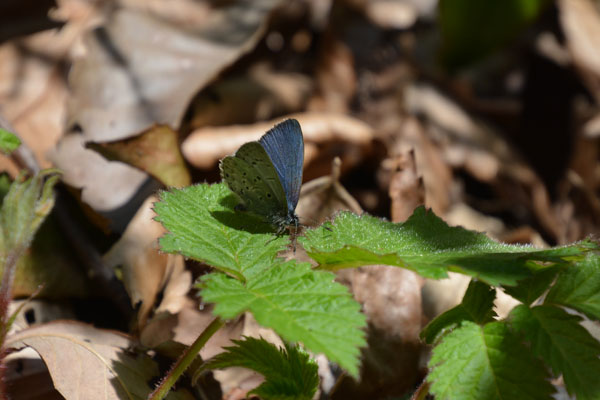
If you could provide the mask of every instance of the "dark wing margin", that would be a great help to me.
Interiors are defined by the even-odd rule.
[[[264,135],[259,141],[267,153],[270,158],[282,184],[286,196],[288,211],[293,213],[297,205],[301,188],[304,156],[304,146],[303,137],[300,125],[296,119],[288,119],[278,124]]]

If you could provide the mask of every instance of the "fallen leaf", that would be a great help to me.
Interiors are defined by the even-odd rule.
[[[56,389],[67,399],[79,398],[88,400],[103,399],[101,400],[130,398],[137,399],[145,399],[151,389],[147,382],[159,375],[158,367],[149,357],[142,354],[136,356],[127,350],[134,344],[126,335],[113,331],[97,329],[89,325],[74,322],[58,321],[29,328],[8,337],[5,345],[11,348],[31,347],[42,357],[49,371]]]
[[[84,36],[82,50],[74,61],[69,76],[70,94],[66,119],[67,132],[76,132],[83,139],[77,140],[68,135],[64,140],[68,142],[69,150],[64,149],[65,143],[59,145],[52,158],[56,166],[65,172],[65,181],[72,186],[84,188],[83,199],[95,209],[104,211],[117,209],[134,196],[146,179],[146,175],[131,167],[92,156],[82,148],[85,141],[112,141],[138,134],[156,123],[167,124],[177,129],[192,97],[221,71],[254,46],[262,34],[269,14],[281,1],[263,0],[255,1],[239,0],[207,9],[203,2],[177,2],[169,5],[174,7],[165,19],[162,15],[164,8],[153,2],[150,7],[132,3],[115,9],[107,16],[104,24]],[[177,13],[175,7],[184,7],[185,12]],[[75,157],[78,163],[71,161]]]
[[[558,4],[560,12],[560,20],[566,39],[566,44],[572,58],[573,62],[580,72],[587,83],[589,91],[598,99],[600,99],[600,14],[597,5],[588,0],[559,0]]]
[[[424,204],[425,198],[425,192],[423,180],[418,174],[416,164],[414,151],[411,150],[394,158],[389,160],[388,164],[393,164],[387,168],[394,170],[389,187],[389,193],[391,200],[391,213],[392,221],[405,221],[413,212],[416,207]]]
[[[191,108],[192,117],[189,127],[196,129],[208,126],[222,126],[226,125],[252,123],[258,120],[267,120],[279,115],[289,114],[303,109],[313,88],[313,83],[308,76],[298,73],[278,71],[265,63],[260,63],[251,67],[247,73],[224,78],[202,90],[194,99]]]
[[[196,4],[203,12],[187,15],[185,23],[176,18],[164,19],[159,9],[155,15],[150,10],[119,8],[112,14],[104,26],[88,34],[85,38],[86,54],[74,62],[69,78],[73,93],[70,102],[68,126],[78,125],[88,140],[105,141],[120,139],[139,133],[155,123],[164,123],[178,129],[182,117],[191,99],[199,89],[208,83],[223,69],[253,47],[262,34],[269,13],[279,4],[279,0],[249,1],[239,0],[228,3],[225,7],[215,7],[207,11],[203,3],[188,3],[189,8]]]
[[[96,152],[84,148],[86,138],[78,134],[69,134],[64,136],[50,155],[51,159],[58,165],[63,173],[63,181],[76,188],[82,188],[81,199],[98,212],[107,212],[125,205],[140,188],[148,178],[145,173],[137,169],[118,162],[109,162]]]
[[[398,145],[393,150],[394,154],[400,155],[408,152],[414,149],[415,167],[418,174],[422,178],[425,192],[424,194],[425,205],[433,209],[436,214],[443,216],[450,206],[450,195],[452,187],[452,179],[453,173],[451,168],[443,157],[443,150],[433,142],[424,129],[421,123],[413,117],[406,118],[401,127],[402,135]],[[399,221],[403,219],[399,217]]]
[[[182,151],[187,161],[199,168],[210,168],[216,165],[217,161],[229,154],[233,154],[240,146],[249,141],[257,140],[277,123],[286,118],[294,118],[298,120],[302,128],[305,142],[305,166],[314,156],[316,149],[312,148],[313,144],[323,143],[329,141],[339,141],[348,142],[358,146],[367,146],[373,138],[372,129],[362,121],[342,114],[314,113],[305,113],[288,115],[269,122],[263,122],[250,125],[238,125],[223,127],[204,127],[193,131],[182,144]]]
[[[182,256],[159,252],[158,238],[165,233],[164,227],[154,220],[155,214],[151,207],[158,199],[154,196],[150,196],[144,203],[130,222],[122,236],[104,256],[104,261],[108,267],[115,267],[121,265],[123,269],[123,282],[135,308],[139,302],[138,318],[138,329],[143,328],[154,306],[158,293],[164,290],[160,311],[165,310],[176,314],[186,302],[186,296],[190,289],[192,282],[191,272],[185,270]]]
[[[183,187],[191,184],[191,178],[179,149],[178,138],[178,133],[166,125],[156,125],[136,136],[126,139],[109,142],[87,142],[86,147],[96,151],[110,161],[121,161],[148,173],[167,187]]]

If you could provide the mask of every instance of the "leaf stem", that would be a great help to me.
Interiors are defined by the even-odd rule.
[[[148,396],[148,400],[160,400],[165,397],[179,378],[192,362],[196,356],[212,335],[224,325],[224,321],[217,317],[210,323],[198,337],[191,346],[186,349],[175,363],[156,389]]]

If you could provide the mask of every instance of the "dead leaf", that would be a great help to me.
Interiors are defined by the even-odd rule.
[[[68,126],[78,125],[88,140],[105,141],[125,138],[143,131],[155,123],[164,123],[178,129],[182,117],[191,99],[199,89],[210,81],[223,69],[253,47],[262,34],[266,20],[271,10],[278,5],[279,0],[239,1],[229,2],[226,7],[215,7],[206,13],[206,5],[200,2],[186,3],[190,7],[197,5],[203,12],[197,13],[197,20],[191,20],[192,14],[188,13],[186,25],[178,17],[171,21],[163,18],[160,9],[156,15],[140,9],[120,8],[111,15],[105,26],[90,33],[85,37],[86,54],[74,62],[69,78],[73,93],[70,99]]]
[[[145,173],[137,169],[118,162],[108,162],[101,155],[94,151],[84,148],[86,138],[78,134],[69,134],[63,137],[51,154],[51,158],[60,168],[63,172],[63,181],[76,188],[82,188],[81,199],[98,212],[107,212],[115,209],[124,206],[148,178]]]
[[[191,106],[193,116],[189,126],[194,129],[210,126],[218,126],[249,123],[259,120],[267,120],[279,115],[289,114],[303,109],[313,86],[312,82],[308,76],[297,73],[279,71],[265,63],[260,63],[251,67],[247,74],[225,78],[203,90],[194,100]]]
[[[7,387],[8,399],[31,400],[39,399],[50,400],[65,400],[54,387],[46,366],[38,354],[32,349],[27,347],[19,351],[10,354],[3,360],[6,370],[5,378]]]
[[[407,117],[401,128],[401,136],[398,145],[393,149],[393,153],[400,155],[405,153],[414,149],[415,156],[416,170],[420,177],[422,177],[425,191],[425,206],[432,208],[437,215],[443,216],[450,205],[450,195],[452,187],[452,170],[443,157],[443,151],[429,138],[422,125],[418,120],[413,117]],[[397,223],[403,219],[395,220]]]
[[[233,154],[240,146],[249,141],[257,140],[277,123],[286,118],[294,118],[298,120],[302,128],[305,142],[305,166],[315,155],[316,150],[311,143],[317,144],[329,141],[342,141],[351,143],[358,146],[367,146],[372,139],[373,135],[372,129],[362,121],[342,114],[314,113],[290,114],[269,122],[258,123],[251,125],[237,125],[225,127],[205,127],[193,131],[182,144],[182,151],[187,161],[199,168],[210,168],[216,165],[217,161],[229,154]]]
[[[309,110],[324,110],[334,113],[347,113],[352,98],[355,96],[357,88],[357,80],[354,63],[354,58],[351,50],[348,45],[339,40],[333,35],[326,36],[320,56],[317,71],[317,80],[319,87],[318,95],[311,100],[311,104],[308,106]]]
[[[86,147],[98,152],[110,161],[121,161],[148,173],[167,187],[184,187],[191,184],[191,178],[179,149],[178,138],[178,133],[166,125],[156,125],[132,138],[110,142],[87,142]]]
[[[4,117],[12,124],[15,130],[34,153],[42,169],[52,166],[46,158],[46,152],[53,147],[61,136],[66,110],[65,104],[68,94],[65,77],[65,71],[61,64],[66,59],[66,52],[73,39],[69,34],[57,29],[36,34],[23,39],[8,42],[0,46],[0,108]],[[3,162],[2,169],[9,168]]]
[[[389,193],[391,200],[391,211],[392,221],[405,221],[413,212],[416,207],[424,204],[425,198],[425,191],[422,177],[418,177],[414,151],[411,150],[399,156],[392,160],[390,159],[387,164],[392,164],[386,167],[394,172],[389,187]]]
[[[67,399],[106,400],[111,399],[119,400],[124,398],[145,399],[151,389],[147,382],[159,375],[158,367],[148,356],[131,354],[128,350],[134,343],[125,335],[112,331],[98,329],[88,325],[75,322],[60,321],[28,328],[7,338],[6,345],[11,348],[31,347],[42,357],[49,371],[56,389]]]
[[[135,194],[147,176],[130,167],[92,156],[81,147],[84,141],[109,141],[126,138],[139,133],[156,123],[164,123],[178,129],[183,115],[192,97],[224,68],[253,47],[262,34],[269,12],[279,4],[279,0],[238,1],[206,10],[206,4],[201,2],[187,2],[183,7],[198,7],[199,12],[171,13],[170,18],[162,18],[160,10],[118,7],[106,17],[106,23],[85,35],[83,48],[74,62],[69,75],[69,82],[72,92],[68,103],[67,130],[79,132],[80,141],[67,137],[69,151],[64,151],[64,142],[59,145],[52,158],[56,166],[65,172],[65,181],[74,187],[84,187],[83,199],[95,209],[105,211],[120,207]],[[78,159],[79,163],[73,163],[73,157]]]
[[[376,24],[385,29],[408,29],[415,23],[418,17],[418,11],[416,5],[406,1],[390,0],[377,0],[367,2],[366,7],[366,15]]]
[[[591,93],[596,97],[597,101],[600,100],[600,15],[597,4],[587,0],[560,0],[558,4],[560,12],[560,21],[566,37],[567,48],[571,54],[573,62],[582,74],[583,78],[587,83]]]
[[[164,289],[164,295],[160,310],[164,310],[174,313],[178,312],[185,303],[187,294],[191,287],[192,280],[191,273],[185,270],[182,256],[163,253],[159,252],[158,238],[165,233],[164,227],[153,219],[156,215],[152,209],[153,204],[159,200],[155,196],[151,196],[145,201],[127,227],[121,238],[104,256],[104,261],[108,267],[115,267],[119,265],[123,266],[123,281],[134,307],[140,303],[138,314],[138,329],[143,328],[150,313],[155,304],[156,297],[160,291]]]

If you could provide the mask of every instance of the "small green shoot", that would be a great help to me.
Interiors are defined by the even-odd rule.
[[[10,132],[0,128],[0,151],[7,155],[8,155],[18,148],[20,146],[21,142],[18,137]]]

